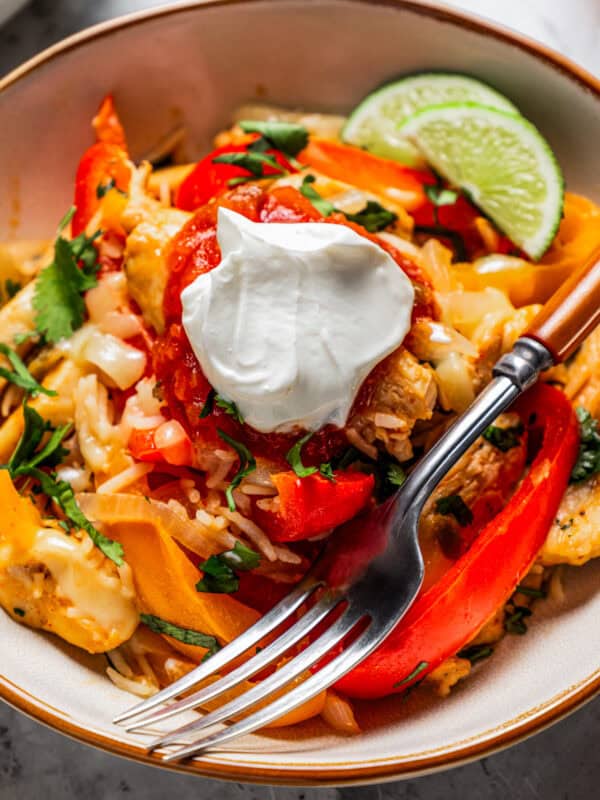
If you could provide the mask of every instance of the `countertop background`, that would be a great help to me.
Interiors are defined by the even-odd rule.
[[[600,760],[598,756],[597,733],[600,728],[600,698],[551,729],[510,750],[451,771],[404,782],[351,789],[285,789],[228,784],[170,773],[119,759],[65,738],[1,704],[0,709],[0,800],[38,800],[43,792],[44,800],[113,800],[121,797],[133,800],[159,800],[176,796],[177,800],[359,800],[523,800],[586,800],[600,796]],[[484,15],[547,43],[600,76],[600,0],[453,0],[447,3]],[[57,40],[88,26],[127,12],[164,4],[161,0],[34,0],[0,30],[0,76]]]

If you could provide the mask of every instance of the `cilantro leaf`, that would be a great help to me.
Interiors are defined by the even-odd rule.
[[[446,188],[439,184],[434,185],[424,185],[424,190],[427,197],[434,206],[439,207],[450,205],[452,205],[458,201],[458,192]]]
[[[456,494],[440,498],[436,500],[435,505],[436,511],[440,514],[453,516],[461,527],[465,527],[472,523],[473,519],[473,514],[460,495]]]
[[[515,606],[511,609],[507,610],[504,625],[506,632],[515,635],[522,635],[526,634],[528,629],[525,619],[532,615],[532,610],[524,606]]]
[[[397,220],[397,215],[382,206],[377,202],[369,200],[363,209],[353,214],[343,212],[347,219],[364,227],[368,232],[373,233],[383,230]]]
[[[410,674],[403,679],[393,684],[393,688],[398,688],[403,686],[410,682],[424,671],[429,666],[429,662],[425,661],[421,661]]]
[[[576,412],[579,423],[580,441],[578,457],[571,473],[570,482],[575,483],[583,481],[600,472],[600,434],[598,430],[598,421],[592,417],[590,413],[582,407],[577,407]]]
[[[243,425],[244,419],[237,406],[234,402],[227,400],[219,394],[215,394],[215,402],[218,407],[222,409],[236,421]]]
[[[261,559],[260,554],[245,545],[241,541],[236,541],[233,549],[224,552],[220,554],[219,558],[232,568],[241,571],[246,571],[254,569],[259,566]]]
[[[305,467],[302,462],[301,453],[302,448],[307,441],[313,436],[313,432],[309,432],[295,443],[290,449],[286,455],[286,460],[290,465],[297,476],[301,478],[307,477],[319,471],[317,467]]]
[[[244,477],[248,475],[256,469],[256,461],[248,448],[242,443],[236,440],[231,437],[221,429],[217,427],[217,432],[221,439],[231,446],[238,455],[240,462],[239,468],[227,488],[225,493],[230,511],[235,511],[236,507],[233,495],[233,490],[239,486]]]
[[[222,593],[229,593],[236,592],[239,588],[239,580],[235,571],[246,571],[256,568],[260,563],[261,558],[257,552],[237,541],[233,549],[211,557],[198,567],[204,572],[203,578],[196,584],[196,590],[201,592]]]
[[[169,636],[183,643],[204,648],[208,650],[206,658],[214,654],[220,649],[220,645],[215,637],[190,629],[183,628],[153,615],[141,613],[140,616],[141,621],[154,632],[163,635]]]
[[[6,344],[0,342],[0,353],[6,357],[14,369],[10,370],[4,367],[0,367],[0,375],[8,381],[25,390],[26,394],[33,395],[40,393],[50,396],[56,396],[57,392],[48,389],[42,386],[31,374],[24,363],[16,352]]]
[[[394,486],[399,487],[406,481],[406,474],[400,465],[395,463],[390,463],[387,474],[387,481]]]
[[[96,250],[93,243],[99,232],[90,238],[82,234],[69,242],[60,235],[55,241],[53,262],[41,272],[37,280],[33,301],[33,306],[36,313],[35,320],[37,330],[49,343],[56,343],[61,339],[70,337],[83,323],[85,308],[82,294],[97,284],[96,275],[99,268]],[[69,212],[61,223],[60,231],[70,220]]]
[[[325,462],[319,465],[319,474],[334,484],[336,481],[333,468],[331,462]]]
[[[458,657],[469,660],[472,665],[487,658],[493,654],[493,648],[488,645],[472,645],[474,646],[467,647],[458,652]]]
[[[202,409],[200,413],[200,419],[203,419],[209,416],[213,411],[216,394],[215,390],[211,388],[207,396]]]
[[[258,133],[270,143],[272,147],[292,156],[296,156],[308,143],[309,134],[306,128],[300,124],[281,121],[265,121],[243,120],[238,123],[241,129],[247,133]]]
[[[38,481],[44,494],[56,502],[70,523],[86,531],[96,546],[110,559],[120,566],[123,562],[123,549],[120,543],[111,540],[96,529],[83,513],[77,504],[73,490],[70,484],[54,475],[44,472],[41,468],[50,468],[56,466],[68,452],[62,446],[62,442],[73,426],[68,424],[54,428],[40,416],[36,410],[24,402],[23,406],[24,430],[8,463],[4,468],[8,469],[11,478],[25,476],[33,478]],[[44,436],[49,431],[50,435],[45,445],[38,450]]]
[[[281,175],[286,174],[286,170],[277,162],[274,156],[258,152],[234,152],[232,153],[224,153],[212,159],[212,162],[218,164],[227,164],[247,169],[250,174],[256,178],[260,178],[265,177],[264,168],[266,164],[276,170],[276,174]],[[237,177],[233,179],[237,181]]]
[[[7,299],[12,299],[22,288],[22,284],[7,277],[4,287]]]
[[[317,211],[325,217],[329,216],[336,210],[333,204],[321,197],[321,195],[316,191],[312,185],[315,181],[314,175],[306,175],[300,187],[300,193],[310,201]]]
[[[502,452],[506,452],[515,447],[519,446],[523,432],[523,424],[519,424],[511,427],[503,428],[494,425],[490,425],[483,433],[483,438]]]

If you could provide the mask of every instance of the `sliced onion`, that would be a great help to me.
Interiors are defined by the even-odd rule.
[[[84,359],[95,366],[122,390],[129,388],[141,378],[144,372],[146,364],[146,354],[112,335],[95,331],[89,338],[83,349],[82,355]]]
[[[111,334],[116,337],[122,339],[129,339],[141,333],[143,328],[139,317],[130,312],[113,311],[108,312],[101,321],[99,327],[102,332]]]
[[[77,501],[82,511],[91,521],[112,524],[126,522],[145,522],[162,526],[174,539],[199,556],[206,558],[223,551],[218,539],[207,536],[203,531],[204,526],[193,520],[185,520],[169,508],[165,503],[153,500],[149,501],[140,495],[83,493],[77,495]]]
[[[445,358],[451,353],[455,352],[474,359],[478,356],[478,348],[465,337],[450,326],[442,323],[425,320],[418,320],[411,330],[411,344],[413,354],[422,361],[436,362]]]
[[[433,238],[428,240],[421,249],[422,260],[421,264],[431,281],[435,290],[439,292],[448,292],[451,287],[451,274],[450,269],[452,261],[452,251],[444,246],[436,239]]]
[[[96,286],[86,292],[85,299],[86,306],[91,322],[96,323],[101,323],[109,312],[115,311],[121,307],[126,303],[126,293],[127,287],[125,274],[118,272],[114,272],[108,274],[101,278]]]
[[[508,315],[514,311],[514,307],[505,293],[498,289],[487,287],[480,291],[454,291],[438,294],[437,299],[442,311],[442,318],[445,323],[454,327],[461,333],[470,338],[486,314],[503,312]]]

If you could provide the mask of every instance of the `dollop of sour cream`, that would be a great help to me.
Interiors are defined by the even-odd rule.
[[[198,276],[181,294],[184,329],[206,377],[219,394],[236,405],[248,424],[261,432],[288,431],[298,426],[313,431],[328,423],[343,427],[362,381],[377,363],[399,346],[409,330],[414,296],[412,284],[390,255],[374,243],[344,225],[317,223],[255,223],[229,209],[219,208],[217,236],[223,258],[214,270]]]

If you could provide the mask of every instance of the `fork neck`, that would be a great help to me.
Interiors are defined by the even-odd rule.
[[[493,379],[464,413],[460,415],[418,464],[396,497],[401,503],[404,497],[410,505],[412,513],[419,513],[428,497],[448,471],[486,429],[519,395],[536,382],[541,372],[554,364],[549,350],[534,339],[522,337],[515,344],[512,350],[498,361],[493,370]]]

